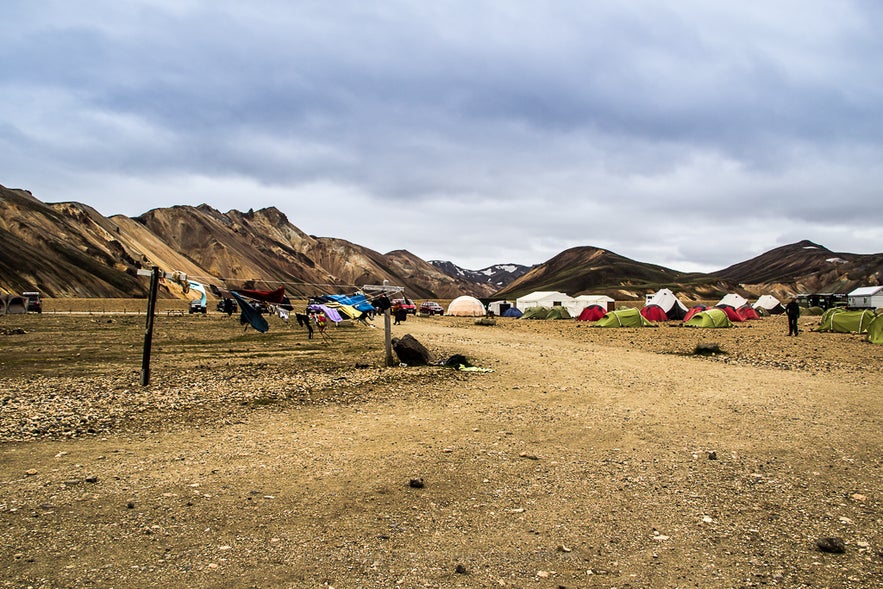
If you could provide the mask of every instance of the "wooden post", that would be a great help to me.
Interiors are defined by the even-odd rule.
[[[147,316],[142,359],[141,382],[141,386],[148,386],[150,379],[150,360],[153,330],[154,316],[158,285],[160,276],[160,271],[159,267],[154,266],[151,276],[150,288],[148,300]]]
[[[390,309],[388,308],[384,310],[385,347],[386,359],[386,365],[390,367],[394,366],[394,362],[392,354],[391,333],[391,328]]]
[[[392,354],[391,333],[391,321],[390,317],[391,313],[388,307],[384,312],[385,348],[385,362],[388,367],[396,365]],[[384,280],[382,285],[364,285],[361,289],[365,292],[371,293],[376,295],[381,294],[389,297],[397,293],[401,293],[404,297],[404,288],[400,286],[393,286],[388,284],[388,281]]]

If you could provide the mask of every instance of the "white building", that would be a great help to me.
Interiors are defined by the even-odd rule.
[[[873,286],[869,287],[861,287],[854,290],[847,294],[847,306],[851,308],[865,308],[874,309],[883,307],[883,286]]]

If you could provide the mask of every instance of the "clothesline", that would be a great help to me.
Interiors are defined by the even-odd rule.
[[[247,282],[262,283],[269,286],[275,285],[292,286],[303,286],[312,287],[323,291],[329,288],[336,290],[344,289],[345,290],[362,290],[357,285],[349,284],[316,283],[274,280],[270,280],[262,278],[228,278],[212,276],[192,276],[188,275],[188,278],[204,281],[216,281],[226,284],[230,282]]]

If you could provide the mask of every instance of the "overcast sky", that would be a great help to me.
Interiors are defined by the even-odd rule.
[[[305,233],[346,239],[382,252],[404,248],[424,259],[444,259],[474,270],[496,263],[538,264],[573,246],[590,245],[679,270],[717,270],[785,244],[808,238],[837,252],[883,252],[883,4],[877,0],[778,1],[448,1],[4,0],[0,69],[0,185],[29,189],[43,202],[79,201],[106,215],[136,216],[153,208],[206,203],[222,211],[276,206]]]

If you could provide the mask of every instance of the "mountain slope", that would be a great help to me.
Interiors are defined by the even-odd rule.
[[[207,205],[154,209],[134,219],[119,215],[107,219],[89,206],[73,202],[45,204],[26,191],[0,187],[0,292],[18,292],[37,289],[51,297],[145,297],[148,282],[136,270],[156,266],[168,271],[180,270],[199,281],[227,288],[274,288],[281,284],[297,299],[332,292],[349,292],[362,285],[387,283],[404,287],[409,297],[449,299],[466,293],[482,298],[512,298],[538,290],[559,290],[571,295],[604,293],[618,300],[635,299],[666,286],[686,299],[710,300],[732,291],[750,298],[767,292],[783,299],[801,292],[847,292],[858,286],[883,284],[883,254],[836,253],[809,241],[783,246],[711,274],[687,273],[633,260],[606,250],[589,246],[572,248],[531,269],[515,264],[491,266],[481,271],[464,270],[449,262],[427,262],[402,249],[383,254],[342,239],[307,235],[276,208],[222,213]],[[184,297],[180,288],[163,286],[160,296]]]
[[[883,279],[883,254],[863,254],[837,253],[810,241],[805,240],[768,251],[756,257],[713,273],[713,275],[725,280],[741,284],[750,289],[757,290],[762,288],[779,296],[789,296],[801,292],[823,292],[846,293],[859,286],[880,284]]]
[[[387,283],[404,287],[407,295],[413,298],[452,298],[461,294],[485,296],[492,290],[488,285],[452,278],[404,250],[383,254],[340,239],[313,237],[296,228],[277,208],[222,213],[206,205],[154,209],[134,219],[119,215],[107,219],[90,207],[77,203],[44,204],[24,190],[13,190],[0,186],[0,291],[15,292],[37,289],[51,297],[146,297],[147,280],[137,276],[137,269],[158,266],[166,271],[181,270],[197,281],[229,288],[275,288],[282,283],[292,296],[305,297],[332,292],[350,292],[363,284]],[[185,296],[177,287],[162,286],[160,296]]]
[[[735,287],[717,278],[695,273],[685,273],[660,266],[636,261],[607,250],[589,246],[582,246],[569,249],[532,269],[505,288],[497,292],[495,296],[502,298],[515,298],[535,291],[546,290],[559,291],[575,296],[582,294],[604,294],[620,300],[638,298],[647,292],[653,292],[664,287],[694,298],[711,298],[730,290]]]
[[[470,270],[462,268],[448,261],[430,260],[430,264],[445,274],[454,278],[478,284],[487,284],[494,290],[499,290],[507,286],[516,279],[524,275],[531,268],[518,264],[496,264],[480,270]]]
[[[147,293],[142,282],[135,277],[139,254],[127,244],[117,225],[90,207],[76,203],[44,204],[25,191],[8,189],[0,185],[0,275],[3,288],[10,292],[19,292],[37,287],[51,296],[143,296]]]

